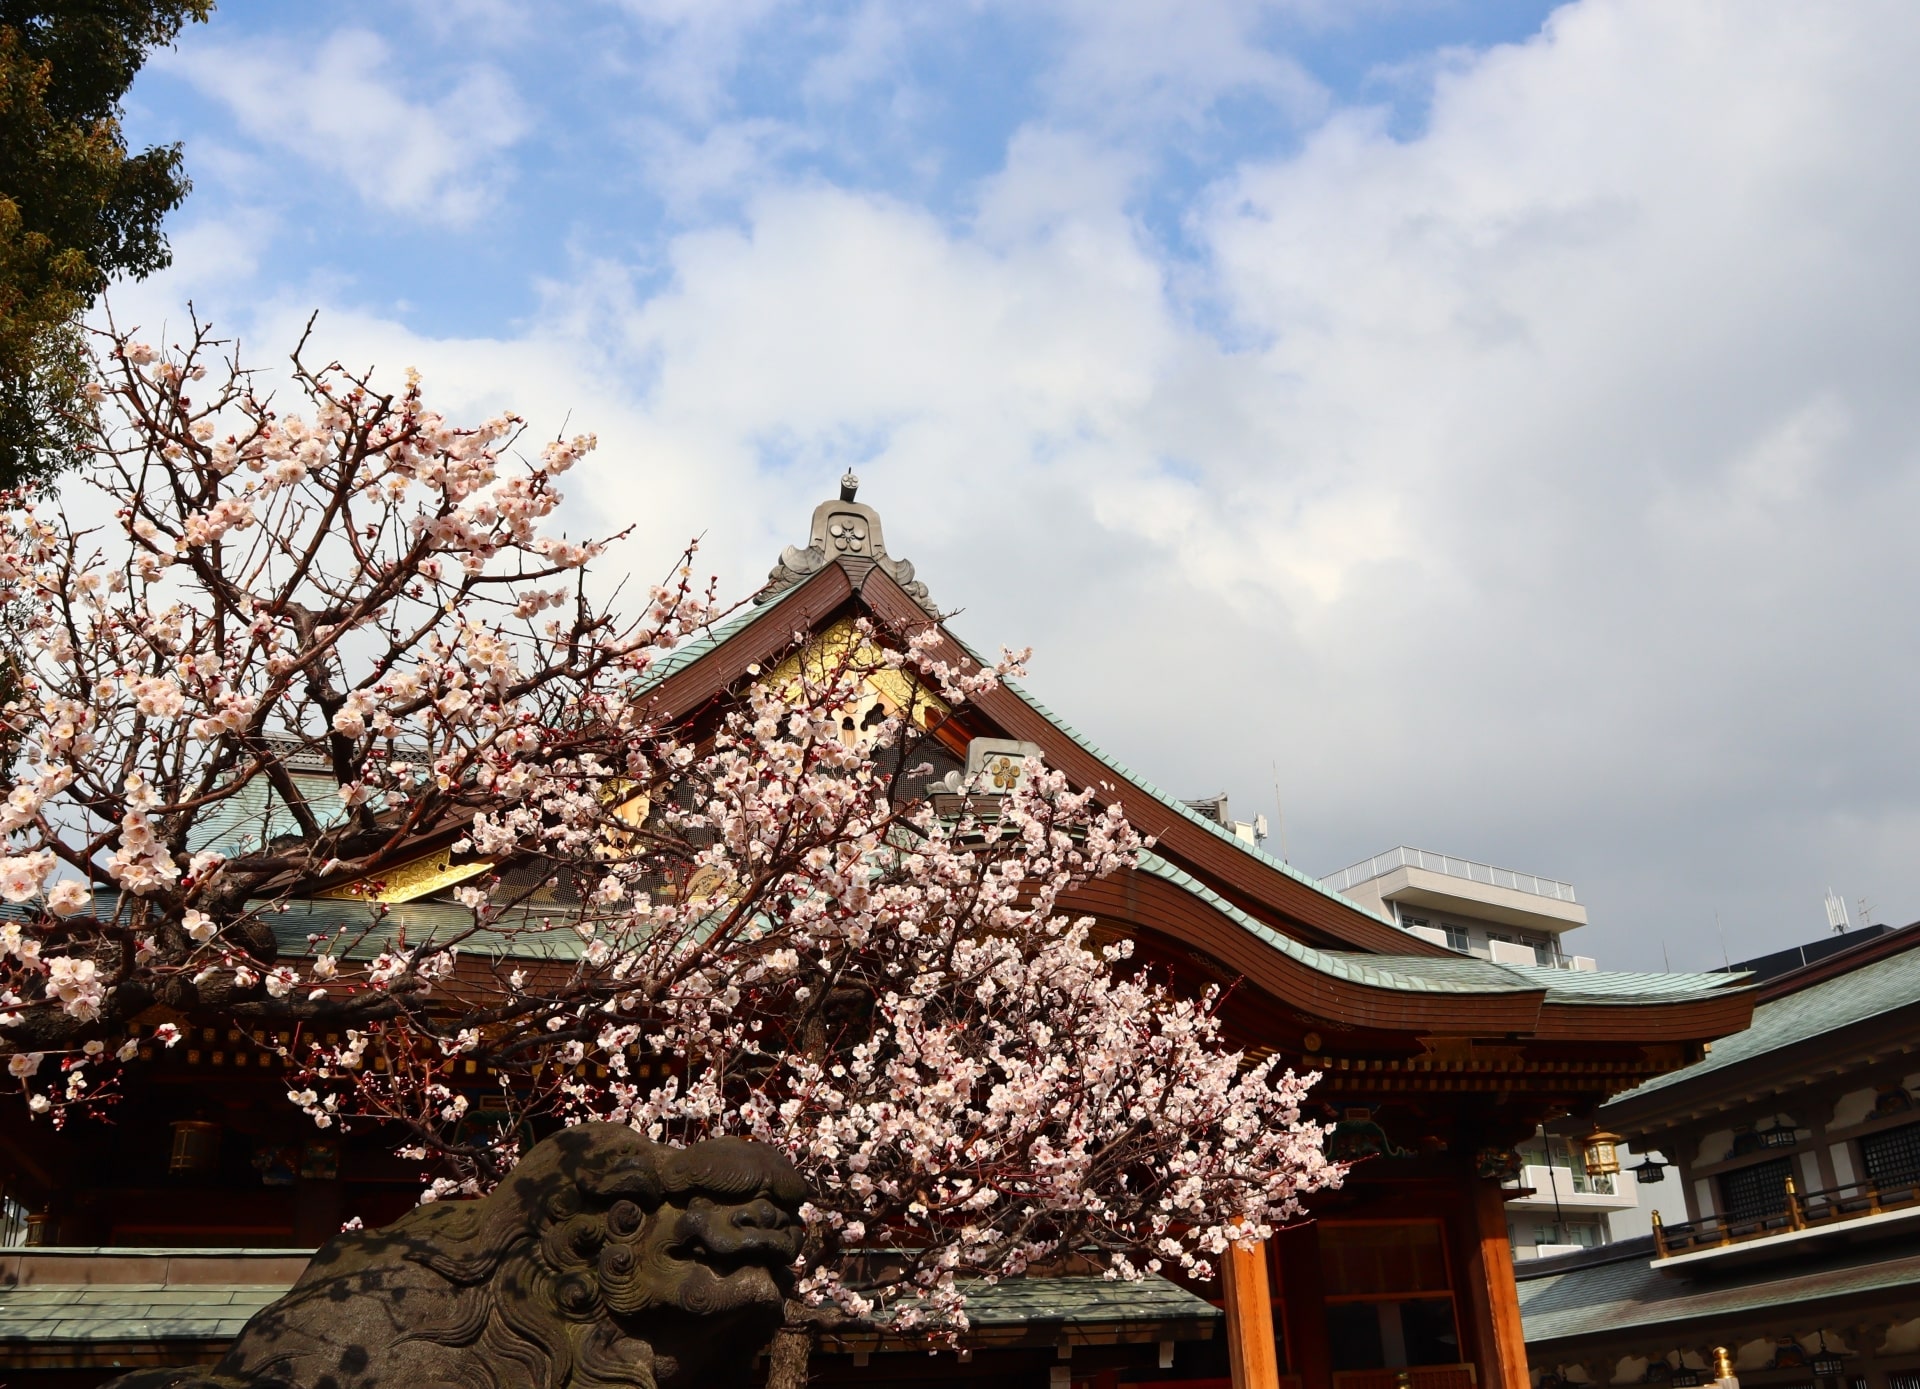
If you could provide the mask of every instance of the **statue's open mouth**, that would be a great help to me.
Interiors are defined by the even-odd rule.
[[[674,1258],[703,1267],[723,1281],[743,1272],[755,1271],[771,1275],[790,1261],[790,1254],[785,1244],[758,1249],[739,1249],[727,1252],[717,1251],[696,1240],[681,1243],[672,1247],[670,1253]]]
[[[692,1281],[687,1291],[695,1301],[705,1304],[722,1303],[736,1305],[782,1301],[790,1276],[790,1268],[799,1248],[801,1228],[791,1216],[765,1201],[752,1201],[740,1205],[726,1206],[697,1203],[680,1217],[675,1239],[666,1247],[666,1255],[685,1266]]]

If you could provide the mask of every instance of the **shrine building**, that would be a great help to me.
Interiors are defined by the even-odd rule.
[[[971,1300],[973,1327],[956,1351],[869,1334],[827,1341],[812,1364],[818,1384],[973,1383],[1075,1389],[1279,1389],[1528,1389],[1529,1374],[1505,1216],[1517,1146],[1550,1121],[1581,1139],[1584,1119],[1610,1097],[1702,1061],[1710,1042],[1747,1027],[1754,1001],[1737,975],[1624,973],[1478,957],[1395,923],[1379,895],[1350,897],[1287,866],[1223,823],[1164,792],[1011,683],[962,706],[938,730],[947,772],[975,772],[991,758],[1029,753],[1122,812],[1154,845],[1134,869],[1078,889],[1065,903],[1181,989],[1232,985],[1223,1015],[1236,1045],[1320,1076],[1309,1113],[1331,1124],[1329,1152],[1352,1164],[1344,1186],[1309,1198],[1311,1218],[1229,1258],[1221,1285],[1184,1288],[1158,1278],[1135,1284],[1067,1274],[1009,1281]],[[413,1203],[419,1174],[370,1139],[328,1140],[285,1100],[277,1056],[228,1021],[189,1017],[189,1045],[156,1053],[107,1126],[79,1121],[58,1132],[9,1109],[0,1120],[0,1202],[14,1247],[0,1250],[0,1376],[16,1389],[92,1386],[135,1366],[213,1361],[252,1311],[275,1298],[348,1213],[379,1224]],[[661,717],[696,726],[759,672],[791,654],[796,632],[832,641],[864,616],[882,633],[938,627],[937,659],[971,658],[911,566],[888,551],[880,517],[849,481],[815,511],[806,544],[788,548],[756,602],[664,662],[654,689]],[[469,919],[446,894],[468,871],[446,844],[422,843],[415,858],[382,871],[389,923],[415,941]],[[309,935],[366,907],[336,883],[273,922],[283,954],[305,952]],[[1586,1156],[1603,1171],[1614,1155],[1602,1140]]]

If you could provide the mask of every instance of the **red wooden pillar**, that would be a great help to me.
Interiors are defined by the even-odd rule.
[[[1265,1243],[1258,1242],[1231,1245],[1223,1258],[1224,1300],[1233,1389],[1279,1389],[1279,1375],[1276,1355]]]
[[[1464,1303],[1472,1322],[1480,1382],[1484,1389],[1529,1389],[1529,1376],[1505,1211],[1506,1194],[1496,1182],[1476,1179],[1472,1180],[1471,1231],[1465,1261],[1467,1274]]]

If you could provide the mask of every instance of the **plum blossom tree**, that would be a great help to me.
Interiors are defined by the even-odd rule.
[[[166,354],[116,336],[101,375],[92,481],[112,518],[94,529],[21,500],[7,518],[0,595],[32,615],[11,650],[22,695],[4,710],[12,755],[0,892],[16,908],[0,934],[0,1050],[33,1109],[59,1117],[129,1082],[130,1020],[153,1005],[251,1027],[289,1066],[289,1098],[322,1127],[376,1125],[437,1170],[427,1200],[481,1191],[510,1166],[527,1125],[611,1118],[670,1141],[739,1133],[782,1146],[812,1184],[798,1294],[774,1350],[774,1384],[799,1384],[818,1328],[857,1319],[938,1333],[965,1326],[965,1289],[1070,1255],[1098,1257],[1115,1278],[1176,1269],[1203,1278],[1232,1238],[1263,1238],[1338,1174],[1299,1108],[1310,1079],[1249,1062],[1223,1037],[1217,993],[1183,998],[1130,961],[1130,944],[1067,914],[1075,886],[1129,866],[1142,846],[1120,811],[1031,760],[1013,786],[929,793],[922,756],[966,702],[1019,666],[939,661],[940,632],[859,626],[837,645],[796,633],[792,657],[701,714],[663,723],[655,706],[656,663],[717,615],[684,556],[631,620],[596,600],[584,567],[603,547],[550,534],[559,477],[593,447],[582,437],[516,459],[517,419],[458,428],[425,406],[417,377],[389,393],[366,374],[292,361],[300,408],[283,414],[231,357],[203,388],[223,346],[201,330]],[[429,841],[469,866],[458,927],[409,941],[370,902],[364,923],[282,953],[271,924],[291,901],[338,883],[373,884]],[[277,831],[235,853],[205,848],[203,827],[236,797],[266,794],[281,808]]]

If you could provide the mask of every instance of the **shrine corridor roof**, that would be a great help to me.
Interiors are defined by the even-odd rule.
[[[1847,1026],[1877,1017],[1920,1001],[1920,941],[1915,946],[1757,1005],[1749,1029],[1717,1040],[1710,1055],[1695,1064],[1655,1078],[1609,1102],[1621,1106],[1669,1086],[1688,1083]]]
[[[1744,1272],[1740,1277],[1709,1282],[1671,1276],[1651,1268],[1652,1238],[1642,1237],[1609,1247],[1618,1256],[1598,1261],[1569,1255],[1573,1268],[1536,1274],[1525,1263],[1515,1267],[1525,1336],[1530,1352],[1547,1343],[1614,1343],[1646,1337],[1650,1349],[1655,1335],[1677,1334],[1694,1321],[1724,1322],[1750,1315],[1780,1316],[1782,1308],[1797,1308],[1830,1299],[1920,1289],[1920,1254],[1888,1260],[1885,1248],[1863,1250],[1822,1262],[1799,1261]]]

